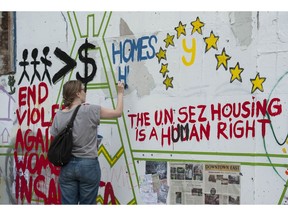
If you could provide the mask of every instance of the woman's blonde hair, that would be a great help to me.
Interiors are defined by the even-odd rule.
[[[63,86],[63,93],[62,91],[64,106],[70,108],[70,107],[77,96],[77,93],[80,92],[81,92],[82,84],[82,82],[78,80],[69,80],[71,81],[67,81]]]

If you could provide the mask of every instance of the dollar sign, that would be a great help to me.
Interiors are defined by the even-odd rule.
[[[80,61],[84,63],[85,65],[84,77],[81,76],[79,72],[77,72],[76,77],[79,80],[84,84],[85,84],[85,89],[87,83],[93,80],[93,79],[96,74],[97,68],[97,66],[94,59],[86,57],[88,56],[88,49],[93,49],[96,47],[92,44],[87,42],[89,41],[87,39],[86,37],[85,43],[80,46],[78,50],[79,57]],[[90,75],[88,77],[88,64],[91,64],[92,66],[92,71]],[[85,52],[85,56],[82,55],[82,51],[84,50]]]

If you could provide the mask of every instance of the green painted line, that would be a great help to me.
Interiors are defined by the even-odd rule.
[[[103,42],[105,49],[106,53],[109,54],[106,43],[105,39],[105,35],[108,28],[108,25],[112,16],[112,12],[110,12],[109,15],[108,20],[107,20],[103,35],[102,36]],[[113,70],[113,68],[110,57],[111,56],[107,55],[108,63],[109,63],[112,74],[112,78],[113,78],[112,84],[116,83],[116,79]],[[124,124],[129,147],[131,152],[131,145],[128,134],[125,119],[126,118],[122,117],[123,119]],[[136,166],[134,161],[133,158],[132,159],[133,165],[136,176],[136,179],[139,187],[139,183],[138,176]],[[127,156],[125,150],[123,152],[127,168],[129,173],[131,173],[128,163]],[[118,125],[118,120],[117,118],[117,123],[119,134],[123,148],[124,149],[125,149],[123,145],[123,139],[119,124]],[[134,189],[132,179],[130,174],[129,176],[129,180],[132,188],[133,195],[136,199],[136,195]],[[108,75],[106,70],[106,66],[103,59],[102,52],[101,54],[103,65],[105,70],[106,80],[109,80]],[[115,107],[114,100],[112,100],[112,104],[114,108]],[[110,87],[109,89],[111,97],[112,96],[111,89]],[[133,157],[133,155],[130,151],[132,157]]]
[[[266,154],[266,156],[273,169],[278,176],[283,180],[284,183],[285,181],[285,180],[276,169],[273,163],[272,163],[270,155],[269,155],[266,147],[266,143],[264,137],[263,138],[263,143]]]
[[[104,58],[101,48],[100,47],[96,49],[99,49],[99,52],[101,57],[102,63],[104,70],[105,77],[108,82],[109,82],[108,72],[107,71],[104,60],[102,59]],[[112,97],[112,91],[110,86],[108,83],[108,88],[110,96]],[[111,98],[111,103],[112,101],[113,108],[115,108],[114,100]]]
[[[92,33],[93,37],[99,37],[101,30],[103,27],[106,14],[106,12],[104,12],[104,15],[102,17],[98,31],[96,33],[95,26],[95,14],[91,14],[87,15],[86,20],[86,33],[83,33],[82,35],[81,30],[78,21],[77,17],[76,12],[73,12],[73,15],[76,23],[77,31],[80,37],[81,38],[85,38],[89,37],[89,30],[90,32],[89,23],[90,23],[89,20],[92,19],[93,26]]]
[[[224,161],[206,160],[198,160],[180,159],[165,159],[143,158],[135,157],[134,160],[143,161],[154,161],[171,162],[183,162],[188,163],[186,162],[201,163],[228,163],[239,164],[249,166],[264,166],[271,167],[271,164],[269,163],[264,163],[250,162],[232,161]],[[274,164],[274,166],[279,167],[287,167],[288,165],[288,164]]]
[[[283,190],[280,198],[278,202],[278,205],[281,205],[284,197],[286,193],[288,184],[288,180],[287,179],[285,186],[284,184],[284,189]]]
[[[13,148],[14,148],[14,145],[0,145],[0,148],[10,148],[8,149]]]
[[[92,34],[94,37],[95,27],[95,18],[93,14],[89,14],[91,15],[87,15],[86,20],[86,35],[83,36],[88,38],[90,29],[89,26],[89,19],[92,18],[93,28],[92,26],[93,30],[92,28]]]
[[[69,20],[71,28],[73,33],[74,39],[75,42],[77,38],[76,35],[74,27],[72,24],[72,20],[70,14],[70,12],[67,12],[67,13]]]
[[[101,30],[104,24],[104,22],[106,15],[107,12],[105,10],[103,17],[102,15],[102,19],[99,30],[98,29],[98,34],[97,35],[93,35],[95,38],[95,36],[99,37]],[[104,32],[106,29],[105,27],[105,29]]]
[[[90,90],[104,89],[108,89],[109,87],[110,86],[105,86],[101,85],[103,86],[98,86],[86,88]]]
[[[206,155],[225,156],[233,156],[250,157],[267,157],[267,154],[264,153],[243,153],[225,152],[196,152],[178,151],[170,151],[152,150],[135,150],[135,149],[131,151],[135,153],[143,153],[168,154],[179,154],[198,155]],[[279,158],[288,158],[288,155],[278,154],[268,154],[270,157]]]
[[[285,180],[279,173],[274,166],[274,165],[271,160],[266,147],[266,142],[264,136],[263,138],[263,143],[265,151],[267,155],[267,158],[271,164],[275,172],[285,183],[284,188],[282,192],[281,196],[278,202],[278,204],[281,204],[283,200],[285,194],[287,190],[287,186],[288,180],[286,181]],[[278,145],[281,146],[285,144],[288,138],[288,133],[286,136],[283,142],[282,143],[278,140],[271,121],[270,116],[268,112],[266,112],[266,114],[268,118],[271,122],[269,125],[272,132],[274,138]],[[268,97],[268,103],[270,100],[270,96],[271,98],[272,94],[276,87],[285,76],[288,75],[288,72],[285,72],[277,81],[275,85],[273,87]]]
[[[100,120],[100,124],[117,124],[117,121],[116,120],[112,121],[108,121],[107,119],[105,120]]]
[[[0,156],[14,156],[13,152],[12,154],[10,153],[9,153],[0,153]]]
[[[107,83],[97,83],[89,84],[88,82],[87,87],[88,89],[96,87],[102,87],[103,85],[103,88],[108,88],[109,86],[109,84]]]
[[[82,38],[83,38],[82,34],[81,34],[79,25],[78,20],[76,16],[76,14],[77,13],[73,12],[73,15],[76,22],[76,26],[78,31],[78,33],[81,39]]]
[[[110,12],[109,15],[108,20],[104,29],[103,36],[102,34],[102,38],[104,41],[104,37],[108,28],[108,25],[112,15],[112,12]],[[104,15],[105,17],[106,15],[106,11]]]

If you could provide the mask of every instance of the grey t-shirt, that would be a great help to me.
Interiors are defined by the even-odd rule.
[[[72,155],[76,157],[89,158],[94,158],[98,157],[97,140],[97,129],[100,122],[100,106],[87,104],[82,104],[78,111],[74,121],[73,128],[73,144]],[[50,129],[50,134],[55,137],[69,122],[76,107],[66,112],[61,111],[63,110],[59,110],[56,114]]]

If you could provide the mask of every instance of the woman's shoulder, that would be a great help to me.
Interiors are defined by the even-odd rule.
[[[84,103],[81,105],[84,110],[96,109],[100,109],[100,106],[95,104]]]
[[[81,105],[85,107],[98,107],[99,105],[87,103],[86,102],[81,104]]]

